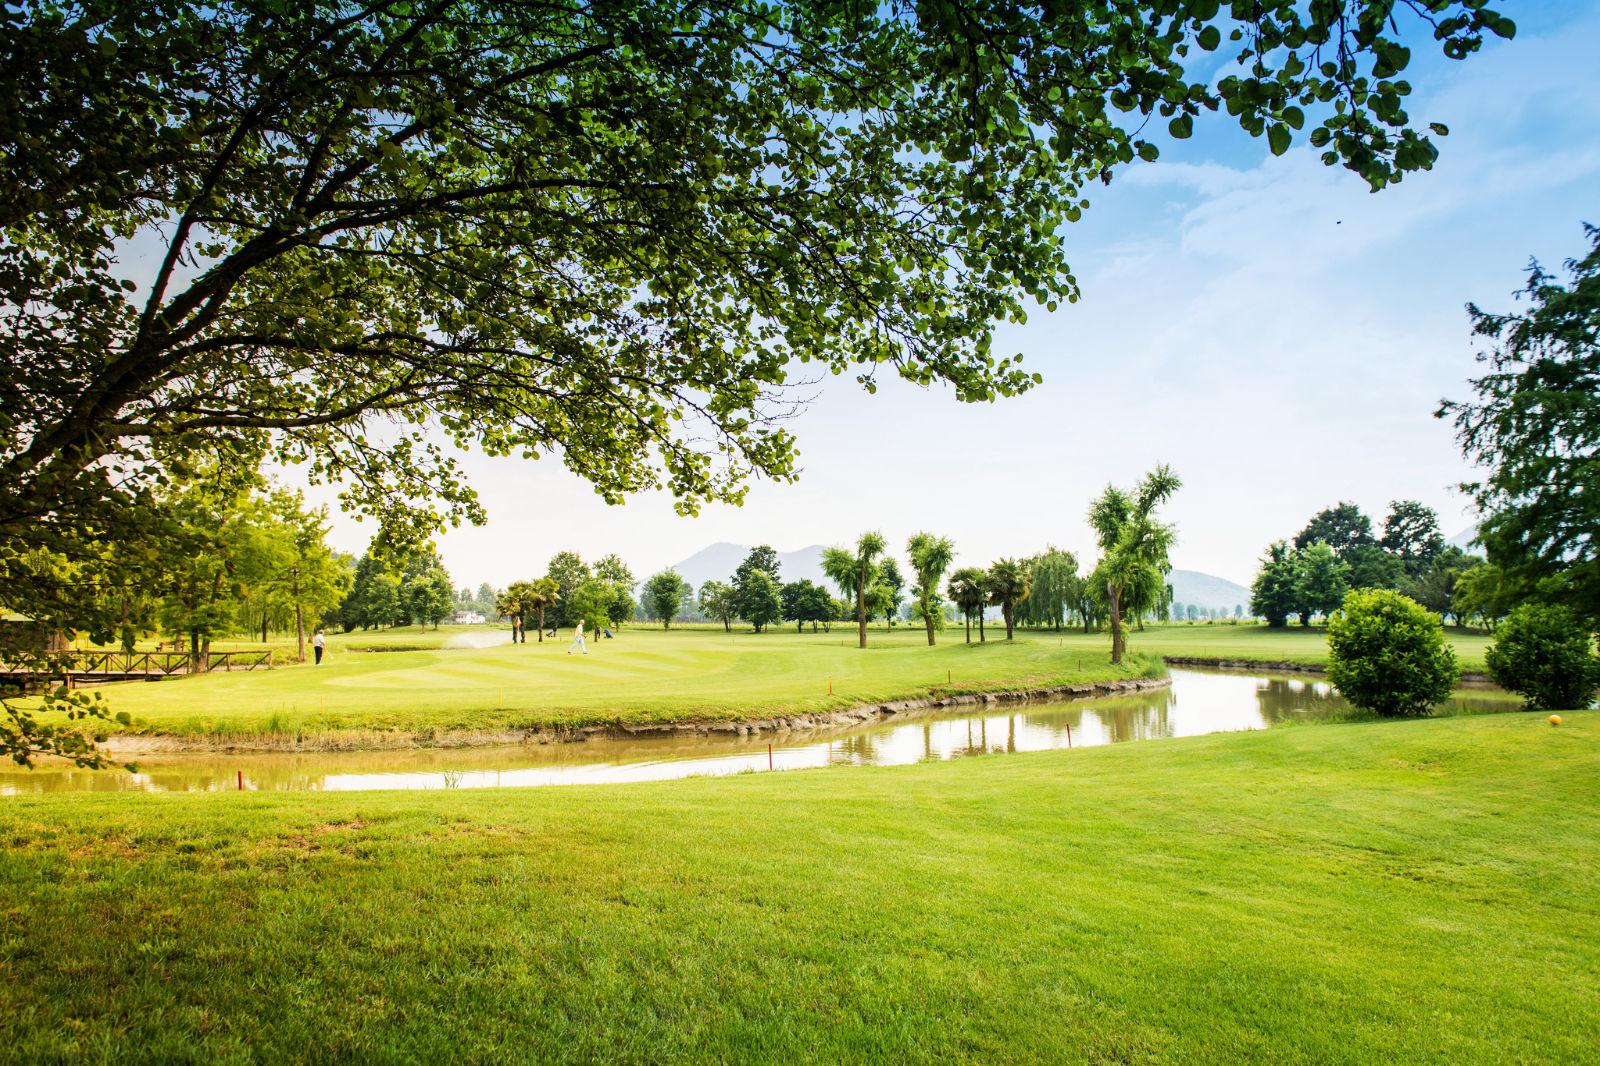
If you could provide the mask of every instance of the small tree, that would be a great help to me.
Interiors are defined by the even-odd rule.
[[[762,570],[756,570],[749,573],[740,592],[740,614],[759,634],[769,624],[782,618],[783,612],[780,586],[772,575]]]
[[[707,617],[723,623],[726,631],[731,631],[731,621],[738,616],[734,589],[729,585],[719,581],[712,580],[704,583],[699,590],[699,606]]]
[[[531,611],[536,615],[538,630],[537,640],[542,643],[545,629],[545,612],[555,607],[561,602],[560,586],[555,578],[547,576],[525,584],[521,596],[521,602],[524,612]],[[525,644],[525,631],[522,639]]]
[[[494,598],[494,606],[497,613],[508,620],[511,628],[512,643],[525,642],[525,633],[523,627],[523,592],[528,586],[528,582],[514,582]]]
[[[885,555],[879,565],[875,585],[881,588],[876,613],[884,615],[888,627],[892,629],[900,605],[903,599],[903,592],[905,581],[893,556]]]
[[[883,553],[885,545],[882,536],[876,532],[867,532],[859,538],[854,552],[842,547],[831,547],[824,550],[822,558],[822,570],[847,596],[854,595],[856,610],[855,615],[858,625],[858,647],[866,648],[867,594],[878,576],[878,557]]]
[[[984,641],[983,624],[983,612],[989,597],[986,573],[977,567],[964,567],[951,574],[947,587],[952,600],[962,612],[965,622],[967,644],[971,641],[971,619],[976,614],[979,620],[980,642]]]
[[[1387,590],[1359,590],[1348,593],[1340,610],[1328,622],[1329,679],[1354,706],[1384,716],[1425,716],[1432,706],[1447,699],[1461,672],[1437,616],[1403,595]]]
[[[1125,650],[1124,609],[1137,610],[1154,602],[1154,590],[1165,584],[1164,576],[1169,569],[1168,554],[1176,536],[1172,526],[1155,521],[1155,510],[1181,487],[1181,480],[1164,464],[1147,474],[1130,494],[1110,485],[1090,509],[1089,518],[1103,555],[1095,570],[1097,583],[1104,591],[1112,635],[1111,663],[1121,664]]]
[[[938,537],[926,532],[913,534],[906,547],[916,575],[914,589],[917,616],[924,621],[929,646],[935,645],[935,629],[943,622],[942,599],[939,592],[939,585],[953,558],[953,544],[948,538]]]
[[[1281,628],[1286,625],[1288,615],[1294,612],[1296,604],[1297,568],[1293,554],[1286,542],[1278,541],[1269,545],[1251,589],[1250,610],[1256,615],[1265,619],[1269,627]],[[1188,619],[1193,620],[1193,605],[1189,606]]]
[[[1296,608],[1303,626],[1309,625],[1312,614],[1330,615],[1338,609],[1348,591],[1347,578],[1348,567],[1337,558],[1332,548],[1327,543],[1319,542],[1308,546],[1300,551],[1295,574],[1295,590]]]
[[[646,603],[651,613],[660,619],[664,629],[670,629],[670,622],[677,612],[688,587],[688,582],[674,570],[668,569],[653,576],[646,582],[644,591]]]
[[[1031,592],[1032,576],[1025,562],[1017,559],[1005,558],[994,563],[986,575],[986,585],[990,604],[1001,607],[1008,642],[1014,638],[1015,615],[1017,606],[1028,598]]]
[[[1581,709],[1590,706],[1600,685],[1600,661],[1594,654],[1592,640],[1572,611],[1564,606],[1528,604],[1514,609],[1497,629],[1494,640],[1485,657],[1490,677],[1501,687],[1524,696],[1527,710]]]

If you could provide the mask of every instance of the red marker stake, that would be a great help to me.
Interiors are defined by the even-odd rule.
[[[1067,723],[1066,727],[1069,750],[1072,746],[1072,741],[1071,736],[1070,723]]]
[[[244,789],[242,774],[242,770],[237,771],[238,790],[243,791]]]
[[[773,770],[773,749],[771,744],[768,745],[769,761],[769,770]]]

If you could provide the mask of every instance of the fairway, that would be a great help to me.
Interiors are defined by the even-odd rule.
[[[59,796],[2,803],[0,1045],[10,1060],[339,1059],[670,1061],[1585,1061],[1600,1040],[1600,712],[1575,712],[1559,730],[1532,714],[1300,727],[1080,751],[975,758],[891,769],[823,770],[633,786],[436,794]]]
[[[1108,634],[1018,630],[1016,640],[965,644],[961,628],[942,631],[931,649],[920,627],[874,628],[866,650],[857,649],[854,628],[840,625],[830,632],[724,630],[720,627],[625,628],[616,640],[591,640],[588,655],[568,654],[569,636],[521,645],[474,646],[504,639],[502,630],[490,627],[411,628],[335,635],[326,663],[104,686],[113,709],[135,716],[130,732],[196,738],[225,745],[269,736],[309,745],[365,746],[377,742],[432,742],[440,733],[503,738],[506,731],[812,714],[898,699],[1084,683],[1160,674],[1160,655],[1316,665],[1328,659],[1322,628],[1274,630],[1258,626],[1155,626],[1130,633],[1130,657],[1122,667],[1110,666]],[[1487,637],[1453,632],[1450,638],[1464,667],[1480,670]]]
[[[484,648],[444,648],[426,651],[333,651],[323,665],[119,684],[103,689],[115,710],[133,714],[137,732],[183,735],[243,736],[266,733],[297,736],[344,731],[483,731],[814,713],[869,703],[942,694],[1101,681],[1160,674],[1159,659],[1136,655],[1121,667],[1110,666],[1105,647],[1037,635],[968,646],[946,634],[930,649],[923,631],[909,627],[871,633],[869,649],[857,649],[855,631],[836,626],[833,634],[630,628],[617,639],[591,641],[589,655],[568,654],[568,639]]]

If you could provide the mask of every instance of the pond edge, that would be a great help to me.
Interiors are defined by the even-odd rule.
[[[695,734],[731,734],[740,736],[817,729],[893,719],[960,707],[1041,700],[1068,701],[1099,698],[1171,687],[1170,676],[1069,684],[1025,689],[1005,689],[976,694],[915,698],[855,705],[836,711],[731,720],[692,720],[640,723],[600,723],[577,727],[532,727],[524,729],[427,731],[343,730],[299,735],[283,733],[181,736],[168,734],[112,734],[100,745],[104,751],[119,756],[160,753],[275,752],[316,752],[473,747],[512,744],[539,744],[581,742],[594,737],[622,738]]]

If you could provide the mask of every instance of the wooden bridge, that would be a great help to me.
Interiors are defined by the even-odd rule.
[[[0,664],[0,683],[27,688],[53,683],[70,685],[133,680],[153,680],[196,673],[247,671],[273,668],[271,650],[219,652],[203,653],[197,661],[189,652],[73,652],[48,654],[26,665]]]

